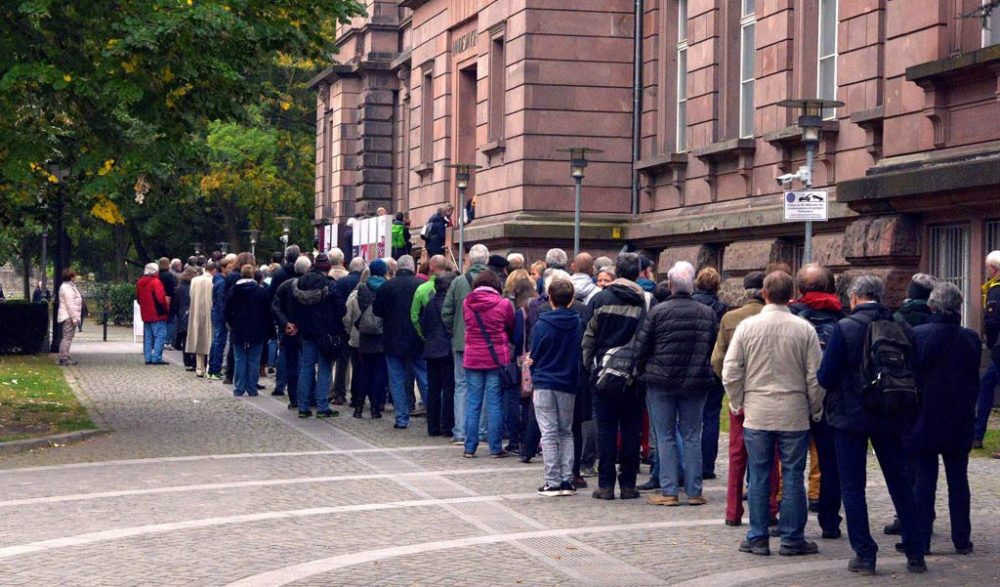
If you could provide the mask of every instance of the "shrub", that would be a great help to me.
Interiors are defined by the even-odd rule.
[[[7,354],[35,354],[46,350],[44,346],[48,330],[48,305],[17,301],[11,301],[0,305],[0,355]]]
[[[104,321],[103,314],[104,308],[108,309],[108,318],[111,324],[119,326],[132,324],[133,314],[133,302],[135,298],[135,286],[128,283],[119,283],[117,284],[101,284],[94,287],[92,297],[93,303],[90,307],[92,317],[101,325]]]

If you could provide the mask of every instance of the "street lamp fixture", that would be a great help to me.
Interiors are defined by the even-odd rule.
[[[813,184],[814,156],[820,140],[823,122],[823,110],[845,106],[844,102],[833,100],[817,98],[806,98],[804,99],[788,99],[778,102],[778,106],[786,108],[799,110],[798,125],[802,131],[802,139],[806,152],[806,172],[803,178],[806,189],[811,188]],[[812,221],[806,221],[803,254],[803,263],[812,263]]]
[[[603,150],[594,148],[584,147],[572,147],[557,149],[558,152],[569,153],[570,161],[571,176],[575,183],[575,203],[574,226],[574,258],[580,253],[580,230],[581,220],[580,220],[582,200],[582,182],[585,176],[585,170],[588,165],[588,154],[596,154],[603,153]]]
[[[466,203],[465,192],[469,185],[469,181],[473,172],[483,166],[475,164],[460,163],[446,165],[447,168],[455,169],[455,180],[456,186],[459,192],[459,200],[460,208],[458,212],[459,216],[459,258],[458,263],[460,271],[464,266],[464,259],[465,255],[464,242],[464,234]]]
[[[216,243],[219,247],[219,249],[224,255],[228,253],[228,249],[229,243],[225,241],[221,241],[221,242]]]
[[[251,254],[256,258],[255,247],[260,234],[260,229],[250,229],[243,232],[248,233],[251,246]]]
[[[198,242],[193,242],[195,243],[191,243],[194,249],[194,252],[195,256],[200,256],[201,254],[202,243]]]
[[[294,218],[290,216],[276,216],[274,219],[282,223],[282,234],[280,239],[284,247],[288,246],[290,231],[290,223]]]

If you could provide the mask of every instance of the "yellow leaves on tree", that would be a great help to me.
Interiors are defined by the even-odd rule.
[[[130,60],[121,62],[121,65],[125,72],[129,74],[135,73],[137,71],[139,63],[139,59],[138,55],[134,55]]]
[[[175,89],[168,93],[165,99],[166,106],[171,109],[175,107],[177,100],[185,95],[194,87],[189,83]]]
[[[112,171],[115,161],[114,159],[110,159],[105,161],[103,165],[98,171],[98,176],[106,176]]]
[[[91,209],[91,215],[96,218],[106,223],[114,225],[124,225],[125,219],[117,205],[105,195],[100,195],[97,201]]]

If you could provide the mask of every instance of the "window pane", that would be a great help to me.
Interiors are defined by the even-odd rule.
[[[741,84],[741,94],[740,99],[741,103],[740,122],[740,136],[743,138],[752,138],[754,134],[754,82],[752,79]]]
[[[686,86],[687,70],[686,49],[680,49],[677,54],[678,79],[677,95],[679,100],[686,99]]]
[[[819,31],[820,37],[820,56],[826,56],[836,53],[837,6],[837,0],[821,0],[820,27]]]
[[[681,152],[686,150],[686,102],[679,102],[677,109],[677,142],[676,151]]]
[[[677,35],[678,42],[687,38],[687,0],[678,0],[678,37]]]
[[[930,247],[929,272],[940,279],[954,284],[962,291],[964,301],[962,310],[963,324],[966,319],[969,289],[970,230],[966,225],[932,227],[929,232]]]
[[[755,49],[755,24],[750,24],[742,27],[741,70],[741,80],[745,80],[754,78]]]
[[[742,16],[746,16],[755,13],[755,0],[743,0]]]
[[[1000,44],[1000,7],[995,7],[993,13],[991,13],[988,23],[989,29],[984,37],[987,41],[987,47],[996,44]]]
[[[835,99],[836,94],[835,89],[835,58],[832,57],[821,60],[819,70],[819,82],[818,87],[820,98],[827,99]]]

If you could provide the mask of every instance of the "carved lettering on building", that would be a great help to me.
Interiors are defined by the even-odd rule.
[[[463,53],[471,48],[475,47],[478,33],[475,29],[459,37],[453,41],[452,53],[457,55]]]

